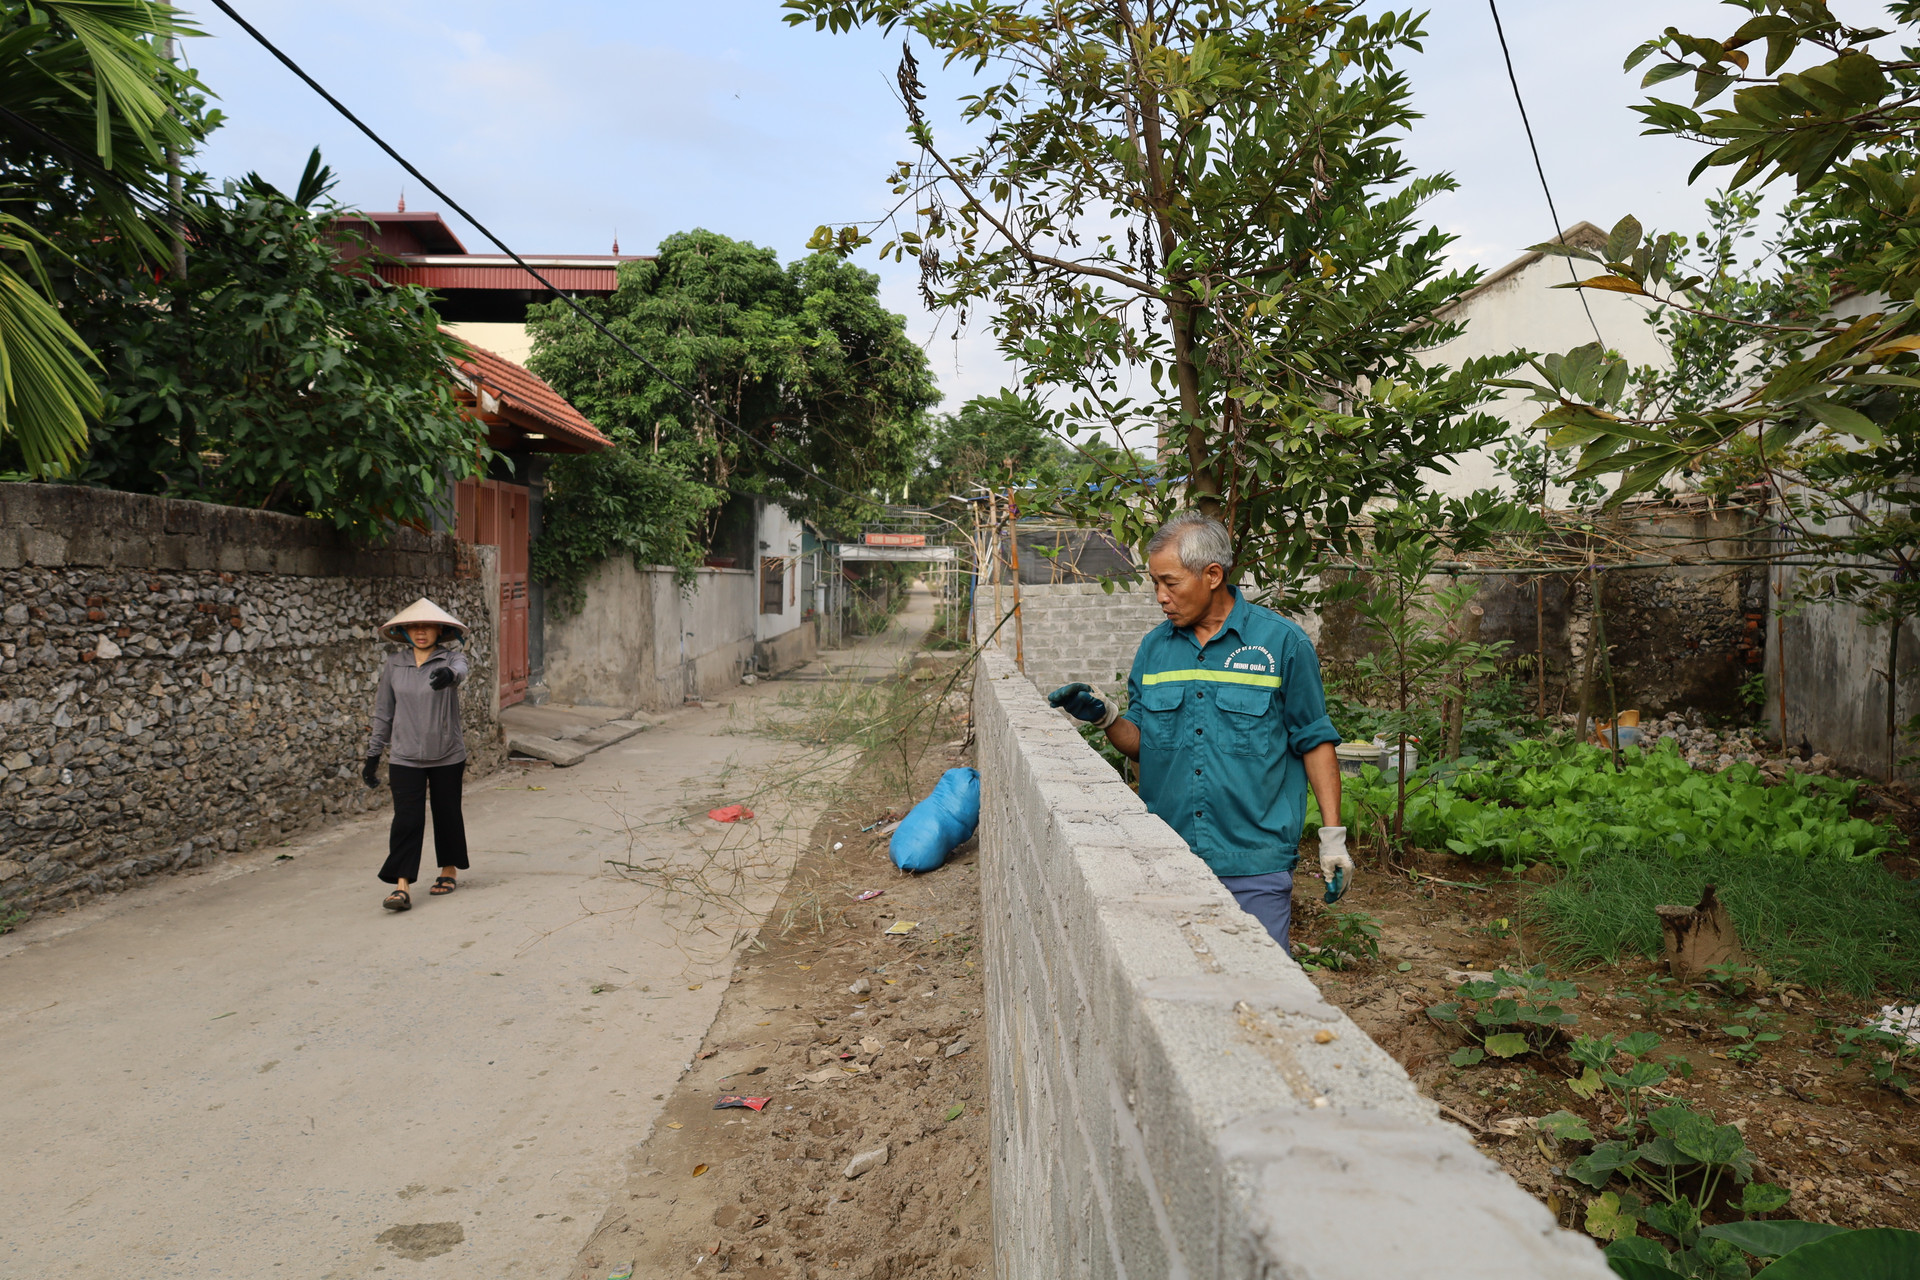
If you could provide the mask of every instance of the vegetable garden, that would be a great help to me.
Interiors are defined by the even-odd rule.
[[[1597,1237],[1622,1276],[1863,1276],[1910,1253],[1920,1210],[1920,1036],[1896,1020],[1920,990],[1920,888],[1907,850],[1916,812],[1904,788],[1739,763],[1715,773],[1691,767],[1670,742],[1614,752],[1513,714],[1481,717],[1486,754],[1431,761],[1401,780],[1370,765],[1344,779],[1342,818],[1368,849],[1355,889],[1335,908],[1302,894],[1295,950],[1320,985],[1569,1227]],[[1732,918],[1744,958],[1678,979],[1665,970],[1659,905],[1695,903],[1710,883]],[[1335,723],[1373,728],[1397,711],[1335,702]]]

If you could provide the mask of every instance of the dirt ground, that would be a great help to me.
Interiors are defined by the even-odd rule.
[[[911,767],[914,796],[925,796],[944,769],[972,763],[962,694],[941,696],[956,660],[920,657],[908,689],[929,709],[900,741],[876,743],[817,825],[787,891],[734,972],[714,1026],[632,1162],[632,1175],[577,1258],[576,1277],[599,1280],[629,1267],[636,1278],[734,1275],[762,1280],[863,1279],[990,1280],[992,1270],[986,1159],[987,1126],[982,981],[975,955],[980,903],[974,840],[968,840],[940,870],[916,877],[897,872],[888,859],[886,827],[905,807],[901,770]],[[725,1094],[767,1099],[762,1110],[714,1106]]]
[[[1580,997],[1564,1006],[1579,1017],[1568,1033],[1599,1035],[1651,1030],[1664,1037],[1658,1056],[1680,1055],[1693,1071],[1662,1086],[1673,1095],[1739,1127],[1756,1158],[1755,1180],[1776,1183],[1793,1193],[1784,1215],[1851,1226],[1920,1227],[1920,1103],[1869,1080],[1861,1067],[1836,1060],[1816,1020],[1857,1025],[1879,1005],[1780,986],[1738,1002],[1700,989],[1706,1008],[1689,1012],[1663,1011],[1647,984],[1655,966],[1637,958],[1603,969],[1550,975],[1576,982]],[[1529,1120],[1557,1111],[1572,1111],[1601,1131],[1602,1099],[1583,1100],[1567,1084],[1578,1071],[1563,1053],[1456,1069],[1447,1058],[1462,1042],[1426,1016],[1427,1007],[1450,999],[1467,972],[1522,967],[1539,959],[1540,942],[1526,931],[1518,908],[1529,885],[1462,859],[1419,854],[1409,875],[1364,868],[1337,911],[1363,910],[1383,922],[1379,959],[1347,971],[1317,970],[1312,975],[1323,992],[1404,1065],[1418,1085],[1475,1134],[1477,1143],[1575,1230],[1594,1192],[1558,1172],[1568,1159],[1532,1130]],[[1756,1004],[1780,1018],[1768,1028],[1784,1036],[1749,1065],[1727,1055],[1738,1043],[1720,1031],[1734,1007]],[[1322,941],[1330,918],[1316,897],[1296,895],[1296,948]]]

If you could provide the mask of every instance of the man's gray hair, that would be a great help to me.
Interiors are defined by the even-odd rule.
[[[1198,510],[1187,510],[1176,514],[1165,523],[1146,545],[1149,557],[1170,547],[1174,548],[1183,567],[1192,574],[1201,574],[1209,564],[1220,564],[1224,573],[1231,573],[1233,561],[1231,537],[1224,524]]]

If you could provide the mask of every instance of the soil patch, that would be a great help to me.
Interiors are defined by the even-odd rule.
[[[1568,1085],[1580,1072],[1563,1051],[1571,1036],[1652,1031],[1662,1037],[1657,1059],[1676,1058],[1674,1078],[1661,1087],[1674,1097],[1739,1127],[1755,1159],[1755,1179],[1788,1188],[1793,1199],[1780,1215],[1842,1225],[1920,1228],[1920,1101],[1871,1080],[1860,1060],[1836,1057],[1833,1027],[1859,1027],[1881,1004],[1774,984],[1737,995],[1709,984],[1678,986],[1637,955],[1613,965],[1567,972],[1544,955],[1545,941],[1527,927],[1521,907],[1532,884],[1463,860],[1420,853],[1410,875],[1365,868],[1340,906],[1327,910],[1310,894],[1296,896],[1295,949],[1317,946],[1331,937],[1339,912],[1364,911],[1381,922],[1380,958],[1344,971],[1314,970],[1315,984],[1405,1067],[1418,1086],[1473,1132],[1476,1143],[1554,1211],[1563,1225],[1578,1230],[1595,1192],[1563,1175],[1568,1155],[1534,1130],[1530,1121],[1557,1111],[1572,1111],[1600,1133],[1620,1117],[1605,1110],[1605,1095],[1586,1099]],[[1574,980],[1579,996],[1563,1005],[1578,1017],[1554,1052],[1460,1067],[1448,1059],[1465,1041],[1427,1016],[1428,1007],[1450,1000],[1466,975],[1520,969],[1546,958],[1550,976]],[[1780,1035],[1752,1056],[1722,1027],[1757,1021],[1739,1011],[1756,1011],[1768,1032]]]
[[[939,870],[914,878],[892,868],[885,830],[911,796],[925,796],[944,769],[972,763],[963,700],[945,686],[955,660],[919,661],[883,714],[891,736],[874,744],[818,824],[785,892],[736,968],[714,1025],[635,1158],[630,1179],[577,1259],[576,1277],[599,1280],[631,1262],[634,1277],[744,1276],[759,1280],[865,1279],[990,1280],[992,1270],[988,1193],[983,987],[976,957],[980,899],[974,840],[969,841]],[[766,1100],[763,1108],[714,1106],[728,1095]]]

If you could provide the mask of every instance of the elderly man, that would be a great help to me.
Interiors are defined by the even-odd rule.
[[[1117,750],[1140,762],[1140,794],[1150,811],[1164,819],[1281,946],[1288,949],[1293,877],[1309,785],[1324,817],[1338,821],[1340,786],[1336,749],[1340,736],[1327,717],[1317,657],[1301,627],[1248,600],[1226,581],[1233,554],[1226,526],[1202,513],[1189,510],[1170,519],[1148,544],[1148,569],[1166,621],[1145,635],[1128,678],[1128,708],[1123,718],[1086,683],[1069,684],[1049,694],[1049,702],[1083,721],[1100,724]],[[1318,828],[1321,875],[1339,890],[1354,873],[1342,825]]]

